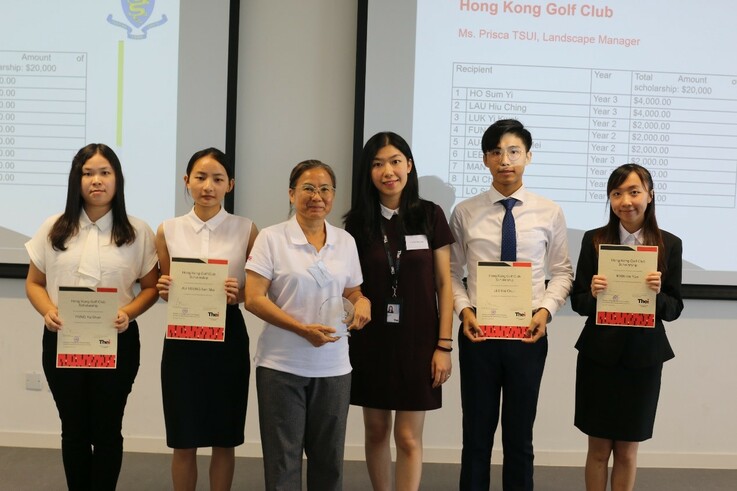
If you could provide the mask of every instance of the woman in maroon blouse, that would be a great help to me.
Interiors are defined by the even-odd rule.
[[[390,132],[382,132],[369,139],[363,150],[353,207],[345,216],[346,230],[356,238],[364,278],[363,293],[372,301],[372,321],[361,331],[352,333],[350,340],[350,356],[353,369],[351,404],[363,406],[366,460],[374,490],[392,489],[390,438],[392,431],[392,411],[395,411],[394,436],[397,450],[396,490],[419,489],[422,464],[422,435],[425,411],[441,407],[441,386],[451,375],[452,325],[453,303],[450,278],[450,244],[454,241],[442,209],[434,203],[419,199],[417,174],[410,147],[402,137]]]

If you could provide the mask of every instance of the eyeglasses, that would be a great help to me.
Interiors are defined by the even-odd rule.
[[[302,192],[312,197],[316,194],[319,194],[321,198],[325,199],[329,198],[333,196],[335,191],[335,187],[328,185],[324,185],[317,187],[309,184],[305,184],[299,188]]]
[[[497,160],[501,160],[505,152],[510,162],[515,162],[520,159],[524,152],[521,148],[517,147],[510,147],[506,149],[497,148],[490,150],[487,153],[492,159]]]

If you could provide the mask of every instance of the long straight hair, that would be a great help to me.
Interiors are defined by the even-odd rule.
[[[371,137],[364,146],[361,156],[360,165],[357,178],[357,193],[353,200],[352,207],[343,217],[346,228],[350,228],[354,234],[359,248],[368,244],[375,238],[381,236],[380,225],[381,216],[379,193],[371,178],[373,161],[379,151],[383,148],[391,145],[398,149],[413,166],[412,170],[407,174],[406,183],[400,198],[398,231],[401,236],[408,234],[422,234],[430,236],[432,232],[432,218],[428,213],[419,196],[419,185],[415,163],[410,146],[400,135],[392,132],[380,132]]]
[[[655,212],[655,200],[653,179],[649,171],[640,165],[631,163],[622,165],[614,170],[607,181],[607,202],[609,202],[608,196],[628,178],[631,173],[635,173],[640,179],[651,199],[645,210],[642,228],[642,236],[643,245],[653,245],[659,247],[658,260],[658,268],[661,272],[665,272],[667,266],[663,252],[664,245],[661,231],[657,223]],[[620,221],[610,205],[609,210],[609,220],[607,224],[596,231],[593,238],[594,247],[598,254],[599,244],[620,244],[620,234],[619,229]]]
[[[113,215],[113,223],[111,233],[111,240],[119,247],[125,244],[134,243],[136,236],[136,232],[129,220],[126,212],[124,194],[124,179],[120,162],[114,151],[106,145],[101,143],[93,143],[87,145],[79,150],[73,159],[68,180],[68,186],[65,210],[52,227],[49,233],[49,239],[54,250],[65,251],[68,240],[79,232],[79,218],[84,206],[84,200],[81,189],[82,167],[89,159],[98,154],[105,158],[110,164],[113,169],[115,177],[115,193],[111,202],[111,208]]]

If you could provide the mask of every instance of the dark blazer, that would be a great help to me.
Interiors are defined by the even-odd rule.
[[[662,230],[664,250],[667,268],[662,277],[661,291],[656,298],[656,319],[654,328],[643,328],[612,326],[597,326],[595,318],[596,308],[596,300],[591,293],[591,277],[598,272],[598,256],[593,245],[594,229],[584,233],[574,281],[570,296],[573,310],[584,316],[588,316],[583,330],[575,346],[580,353],[604,365],[614,365],[618,363],[631,367],[646,367],[667,361],[675,356],[667,338],[663,321],[672,321],[678,318],[683,308],[681,293],[682,263],[682,241],[674,235]]]

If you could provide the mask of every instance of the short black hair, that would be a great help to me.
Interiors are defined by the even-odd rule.
[[[519,137],[523,142],[525,146],[525,151],[529,152],[532,146],[532,138],[531,134],[520,121],[513,119],[505,119],[497,121],[487,128],[482,138],[481,142],[482,152],[485,153],[497,148],[500,141],[503,135],[510,133]]]

